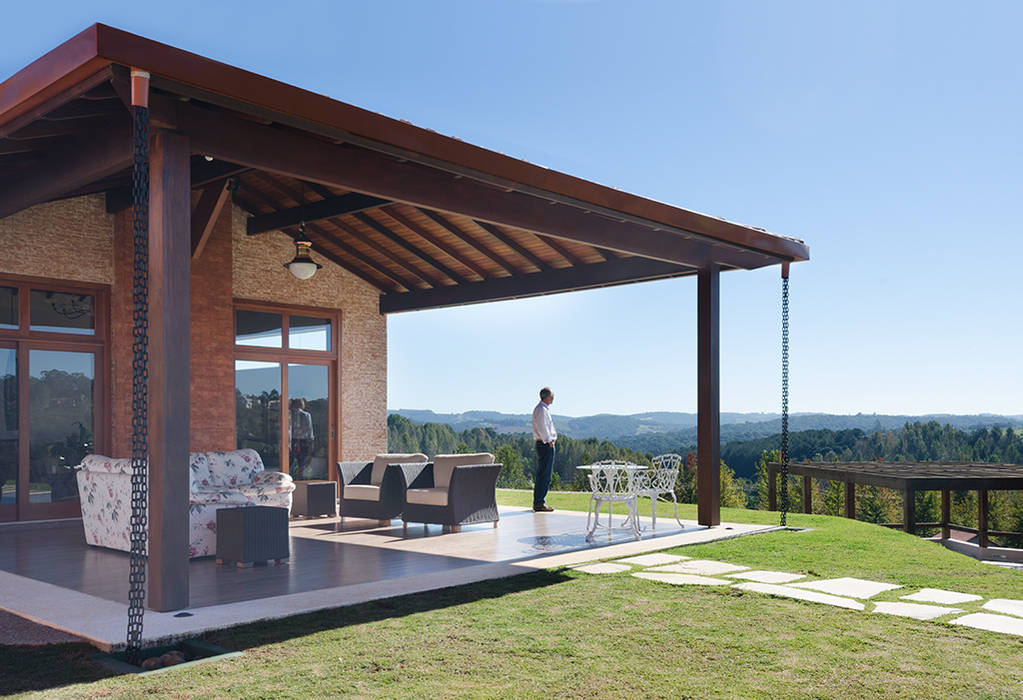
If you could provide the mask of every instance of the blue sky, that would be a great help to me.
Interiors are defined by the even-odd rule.
[[[792,411],[1023,414],[1020,203],[1023,199],[1023,62],[1018,49],[1023,3],[857,2],[496,1],[242,3],[178,1],[174,3],[96,2],[21,3],[6,9],[0,33],[0,74],[6,76],[97,20],[543,165],[663,201],[807,240],[813,259],[792,269]],[[695,279],[685,279],[535,299],[389,317],[389,407],[529,411],[544,383],[556,388],[556,412],[571,415],[695,409]],[[722,275],[722,411],[778,411],[780,406],[780,280],[774,269]]]

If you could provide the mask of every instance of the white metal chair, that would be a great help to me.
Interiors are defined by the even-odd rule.
[[[642,482],[637,491],[638,497],[647,497],[651,498],[652,516],[652,529],[656,530],[657,502],[662,495],[670,496],[674,507],[674,516],[679,525],[683,526],[677,515],[677,500],[674,492],[683,458],[677,454],[665,454],[654,457],[652,461],[652,467],[642,474]]]
[[[599,522],[600,509],[604,503],[608,503],[608,533],[610,538],[612,526],[612,511],[614,502],[623,502],[629,510],[629,516],[623,525],[630,527],[637,539],[641,537],[636,509],[637,495],[635,465],[624,461],[614,460],[601,460],[590,465],[589,479],[591,491],[590,507],[588,511],[587,530],[587,541],[591,541]],[[591,515],[593,519],[591,527]]]

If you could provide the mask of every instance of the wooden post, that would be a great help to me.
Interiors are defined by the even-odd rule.
[[[845,490],[845,517],[852,519],[856,519],[856,499],[855,495],[856,491],[856,487],[855,482],[851,481],[844,482]]]
[[[978,490],[978,543],[980,547],[985,548],[989,546],[988,533],[988,490]]]
[[[153,136],[150,156],[149,375],[149,521],[148,604],[152,610],[169,611],[187,607],[189,602],[189,552],[188,541],[190,410],[190,272],[191,250],[190,212],[190,145],[186,136],[158,130]]]
[[[811,477],[803,475],[803,492],[802,496],[804,513],[808,514],[812,514],[812,492],[811,485],[812,487]]]
[[[941,491],[941,537],[946,540],[950,538],[950,490],[945,489]]]
[[[775,467],[768,466],[768,488],[769,510],[773,511],[777,511],[777,487],[776,483],[778,475],[778,471]]]
[[[915,534],[915,490],[907,487],[903,492],[904,498],[904,527],[905,531],[911,534]]]
[[[697,489],[698,493],[698,523],[705,526],[715,526],[720,524],[720,443],[719,318],[719,265],[712,264],[698,271],[698,459]]]

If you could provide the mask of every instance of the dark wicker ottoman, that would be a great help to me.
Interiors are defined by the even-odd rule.
[[[327,515],[332,517],[337,515],[337,483],[333,481],[312,480],[294,481],[296,488],[293,494],[292,516],[306,516],[306,517]]]
[[[240,567],[248,567],[257,562],[273,560],[278,564],[290,557],[288,523],[288,509],[283,507],[260,506],[237,507],[217,510],[217,544],[216,555],[218,564],[233,563]]]

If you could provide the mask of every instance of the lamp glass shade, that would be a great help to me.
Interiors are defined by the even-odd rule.
[[[302,280],[311,278],[322,266],[311,258],[310,253],[311,242],[307,241],[296,241],[296,253],[294,259],[284,265],[292,274],[295,277]]]

